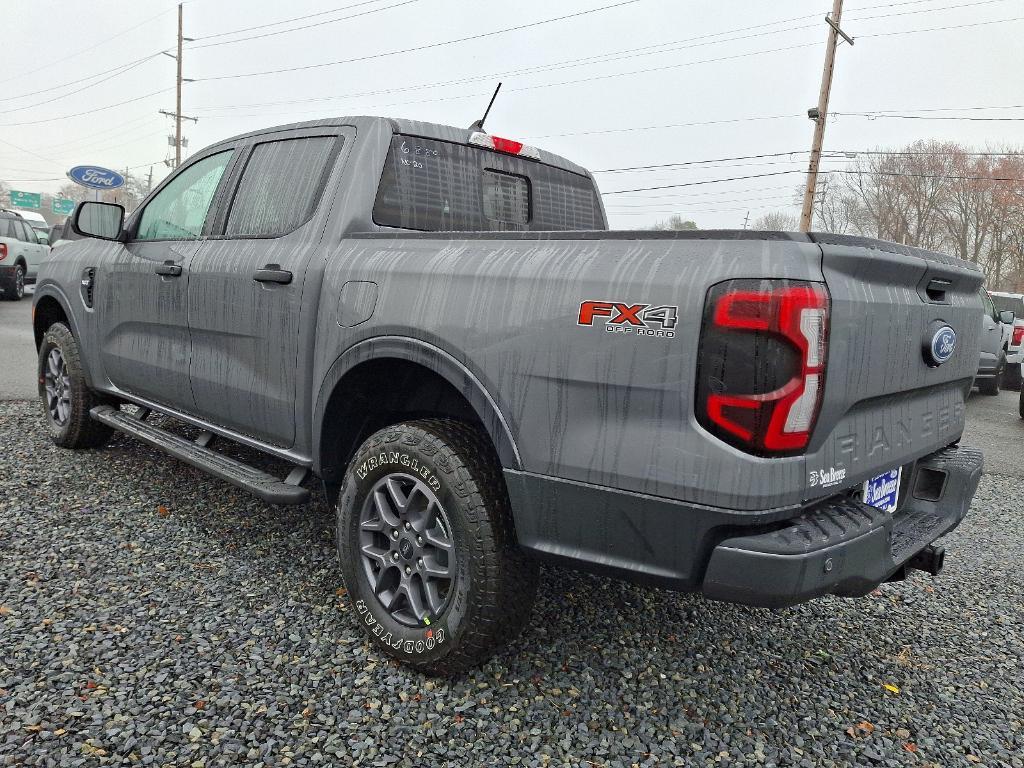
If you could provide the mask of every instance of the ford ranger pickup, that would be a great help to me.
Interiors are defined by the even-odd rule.
[[[938,574],[944,551],[935,542],[963,520],[981,475],[982,455],[958,445],[979,353],[982,275],[974,265],[941,254],[861,237],[752,231],[608,231],[600,193],[587,170],[546,151],[476,130],[374,116],[307,122],[240,135],[199,151],[158,186],[129,217],[119,205],[81,202],[72,218],[79,239],[59,247],[40,269],[33,316],[44,423],[57,446],[97,449],[117,430],[275,504],[304,504],[320,486],[336,512],[338,555],[354,616],[378,649],[431,674],[450,674],[482,662],[528,622],[542,559],[753,606],[781,608],[826,595],[861,596],[914,568]],[[276,475],[238,459],[237,444],[278,459],[283,469]]]

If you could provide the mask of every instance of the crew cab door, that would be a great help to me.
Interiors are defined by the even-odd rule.
[[[1003,338],[1003,327],[998,318],[998,313],[995,308],[992,300],[987,291],[983,290],[981,292],[985,310],[982,320],[982,330],[981,347],[982,359],[981,364],[983,368],[994,368],[1001,350]]]
[[[189,381],[190,342],[187,313],[187,290],[190,264],[210,221],[215,201],[230,168],[235,150],[219,148],[216,153],[200,156],[171,176],[127,225],[129,238],[125,243],[114,243],[96,266],[96,316],[100,334],[103,371],[113,384],[125,392],[185,411],[193,411],[194,403]]]
[[[297,357],[302,342],[312,346],[312,336],[300,340],[301,312],[316,313],[319,282],[311,289],[306,308],[302,302],[307,270],[314,256],[323,259],[320,247],[329,200],[322,200],[325,183],[345,140],[345,129],[324,128],[281,131],[253,137],[243,150],[230,199],[218,219],[216,234],[202,246],[191,263],[188,300],[188,316],[192,342],[191,381],[197,413],[212,422],[280,446],[291,447],[295,436]]]

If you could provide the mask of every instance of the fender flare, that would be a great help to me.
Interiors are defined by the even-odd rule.
[[[368,361],[391,358],[416,363],[438,374],[464,396],[484,426],[496,450],[502,467],[518,470],[522,468],[520,453],[508,425],[498,406],[482,383],[466,366],[444,350],[421,340],[400,336],[382,336],[359,342],[342,353],[329,368],[320,385],[313,414],[313,465],[318,474],[322,464],[320,437],[323,433],[325,413],[330,399],[337,385],[346,374],[357,366]]]
[[[71,303],[61,288],[53,283],[48,283],[41,286],[37,285],[33,298],[32,322],[34,330],[36,308],[41,300],[45,298],[52,298],[60,305],[70,325],[70,329],[77,340],[82,344],[82,339],[76,318],[74,314],[71,310]]]

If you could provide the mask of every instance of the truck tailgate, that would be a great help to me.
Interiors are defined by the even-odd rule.
[[[965,401],[978,365],[981,304],[978,291],[984,277],[974,265],[937,253],[859,237],[813,234],[812,238],[822,249],[822,269],[831,298],[831,324],[823,406],[807,458],[808,481],[807,498],[818,497],[908,463],[958,439],[963,431]],[[938,365],[928,350],[935,332],[944,325],[955,330],[956,342],[951,358]]]

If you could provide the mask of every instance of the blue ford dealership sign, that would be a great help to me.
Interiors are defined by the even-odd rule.
[[[67,176],[80,185],[95,189],[103,190],[119,188],[124,185],[125,181],[124,177],[115,171],[97,166],[84,165],[73,167],[67,172]]]

